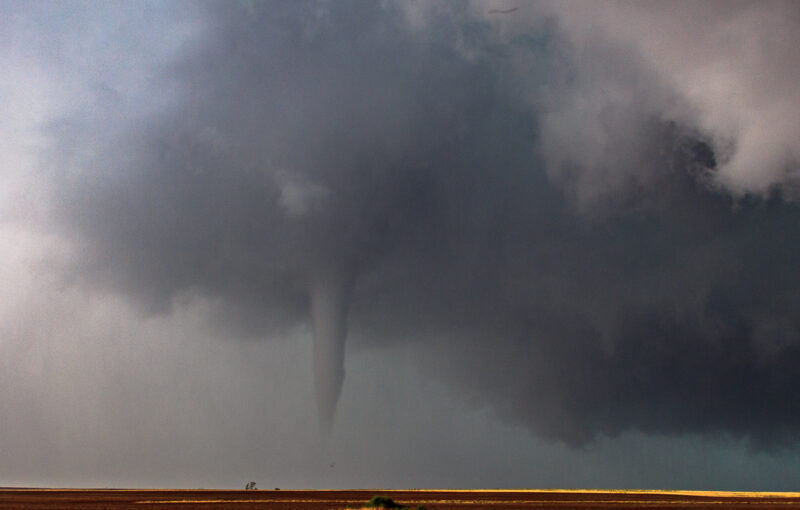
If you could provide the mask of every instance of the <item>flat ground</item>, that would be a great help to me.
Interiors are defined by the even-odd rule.
[[[738,508],[752,510],[775,509],[800,509],[800,493],[740,493],[673,491],[662,492],[654,491],[449,491],[445,490],[397,491],[370,490],[348,491],[265,490],[251,491],[185,490],[80,490],[0,489],[0,509],[16,510],[59,509],[104,510],[134,509],[139,510],[175,510],[191,508],[244,510],[253,509],[303,509],[307,510],[357,508],[375,495],[384,495],[403,505],[414,507],[424,504],[429,510],[440,509],[576,509],[716,509]]]

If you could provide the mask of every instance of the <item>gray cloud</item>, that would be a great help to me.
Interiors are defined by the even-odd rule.
[[[573,3],[552,9],[545,5],[489,20],[478,5],[446,4],[435,9],[356,1],[331,3],[207,4],[197,14],[202,28],[168,63],[155,65],[149,89],[154,106],[142,111],[113,85],[94,95],[89,106],[48,125],[53,146],[46,159],[54,230],[71,239],[75,255],[69,272],[75,282],[123,295],[149,313],[168,314],[182,297],[194,294],[217,304],[213,311],[227,334],[250,337],[275,336],[307,322],[314,293],[338,301],[329,308],[346,311],[350,340],[360,347],[417,342],[432,356],[418,361],[457,392],[485,403],[506,419],[543,436],[577,444],[635,429],[648,433],[727,433],[771,445],[795,441],[800,410],[790,397],[799,384],[792,368],[798,355],[797,289],[798,213],[792,202],[794,140],[788,116],[800,103],[784,89],[780,48],[754,34],[763,52],[748,57],[749,69],[768,73],[768,91],[729,66],[731,95],[720,97],[706,73],[714,55],[732,67],[729,28],[712,23],[680,40],[682,21],[699,15],[683,3],[675,17],[654,6],[598,4],[594,26]],[[729,14],[746,28],[792,6],[749,4]],[[748,114],[760,97],[770,100],[763,114]],[[320,312],[317,325],[339,321]],[[654,22],[665,31],[648,40]],[[340,378],[327,400],[337,401]],[[696,38],[698,56],[686,48]],[[731,118],[739,130],[725,131]]]
[[[798,96],[795,86],[799,58],[793,48],[799,43],[796,28],[800,14],[797,4],[789,1],[747,2],[707,1],[699,2],[557,2],[551,5],[578,62],[567,96],[565,108],[555,111],[555,136],[559,128],[585,135],[589,141],[581,140],[587,160],[582,161],[583,175],[592,176],[592,169],[604,163],[615,164],[618,152],[631,137],[618,136],[634,126],[627,122],[631,115],[646,115],[690,125],[708,136],[720,164],[713,178],[714,184],[736,195],[754,194],[767,195],[779,189],[793,200],[797,184],[798,156]],[[600,121],[614,134],[602,138],[590,135]],[[631,176],[620,169],[603,172],[603,177],[615,179],[617,174]],[[638,178],[648,173],[639,166]],[[616,121],[625,123],[625,127],[609,125]]]

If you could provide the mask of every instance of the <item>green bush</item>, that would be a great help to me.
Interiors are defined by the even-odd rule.
[[[370,508],[396,509],[403,510],[408,510],[409,507],[403,506],[396,503],[390,498],[383,496],[374,496],[366,503],[365,507]],[[424,506],[421,505],[417,507],[417,510],[427,510]]]
[[[374,496],[369,500],[365,506],[369,508],[380,508],[397,509],[404,508],[396,503],[390,498],[382,496]]]

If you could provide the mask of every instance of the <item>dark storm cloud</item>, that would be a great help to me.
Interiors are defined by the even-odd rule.
[[[308,320],[311,296],[322,295],[346,314],[352,339],[368,344],[418,340],[429,345],[431,371],[461,392],[491,405],[500,415],[545,436],[578,443],[631,429],[664,433],[725,432],[765,442],[793,441],[800,425],[800,408],[790,398],[800,382],[792,369],[800,355],[797,323],[800,213],[780,196],[753,198],[718,178],[732,159],[711,123],[698,121],[697,106],[621,43],[608,41],[586,50],[601,64],[581,60],[572,25],[544,21],[525,31],[503,32],[459,2],[424,13],[421,26],[409,6],[373,2],[209,3],[203,14],[204,34],[159,73],[151,111],[133,114],[115,93],[99,94],[91,108],[50,126],[56,145],[50,157],[55,223],[75,239],[75,279],[126,295],[149,312],[168,313],[173,300],[195,293],[215,299],[230,333],[259,337]],[[337,322],[323,314],[314,324]]]

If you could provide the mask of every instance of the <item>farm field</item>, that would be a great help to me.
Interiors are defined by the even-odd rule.
[[[388,496],[397,503],[414,508],[421,504],[430,509],[565,509],[701,509],[744,508],[755,510],[768,509],[800,509],[800,493],[768,493],[673,491],[515,491],[495,490],[461,491],[439,490],[390,491],[378,490],[267,490],[250,491],[210,490],[74,490],[46,489],[0,489],[0,508],[7,510],[67,509],[100,510],[132,509],[139,510],[172,510],[199,508],[211,510],[286,509],[301,509],[310,510],[358,508],[375,495]]]

